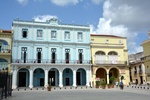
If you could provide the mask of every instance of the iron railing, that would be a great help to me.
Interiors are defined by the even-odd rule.
[[[24,60],[20,59],[14,59],[13,58],[12,63],[30,63],[28,64],[33,63],[33,64],[36,63],[41,64],[39,63],[44,64],[91,64],[91,60],[62,60],[48,59],[28,59]]]
[[[6,99],[8,97],[12,96],[12,75],[9,75],[8,72],[4,72],[0,71],[0,100],[1,100],[5,98]]]
[[[95,64],[127,64],[127,62],[125,61],[119,61],[107,60],[95,60]]]

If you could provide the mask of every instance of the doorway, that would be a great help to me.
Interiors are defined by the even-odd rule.
[[[24,63],[26,63],[26,52],[24,52],[24,57],[23,60],[24,58]]]
[[[66,63],[69,63],[69,53],[66,53],[65,57],[66,61]]]
[[[52,59],[51,63],[55,63],[55,52],[53,52],[52,55]]]
[[[82,64],[82,53],[79,53],[79,63]]]
[[[70,82],[69,78],[67,78],[65,79],[66,85],[67,86],[69,86]]]
[[[38,58],[38,63],[41,63],[41,52],[38,52],[38,56],[37,54]]]
[[[77,85],[81,85],[81,72],[77,72],[76,76],[77,80],[76,78],[77,82]]]
[[[44,78],[40,78],[40,86],[44,86]]]
[[[26,87],[26,72],[19,72],[19,87]]]
[[[49,81],[53,87],[54,85],[55,87],[55,71],[50,71],[49,74]]]
[[[143,83],[143,78],[144,77],[140,76],[140,81],[142,85]]]

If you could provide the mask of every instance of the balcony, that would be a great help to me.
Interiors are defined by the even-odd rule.
[[[123,65],[126,64],[128,63],[125,61],[115,61],[103,60],[97,60],[96,59],[95,64],[115,64],[113,65],[120,64],[118,65],[123,64]]]
[[[91,60],[81,60],[83,61],[75,60],[57,60],[51,59],[53,60],[49,59],[28,59],[24,60],[20,59],[13,59],[12,62],[12,64],[30,64],[28,65],[33,64],[72,64],[70,65],[74,64],[72,65],[80,64],[78,65],[85,64],[91,64]]]
[[[150,60],[150,55],[144,57],[143,58],[142,56],[141,61],[145,61]]]
[[[11,49],[1,49],[0,51],[0,55],[11,55]]]

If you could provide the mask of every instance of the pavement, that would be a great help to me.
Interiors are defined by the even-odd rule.
[[[133,86],[125,86],[123,90],[120,90],[120,88],[102,89],[103,88],[95,89],[97,88],[81,87],[76,88],[70,87],[65,87],[61,88],[57,87],[53,87],[51,91],[47,91],[46,89],[42,88],[35,88],[31,90],[29,89],[19,89],[13,90],[12,95],[13,96],[3,100],[98,100],[96,99],[103,100],[150,100],[150,89],[147,87],[143,88],[139,87],[140,88]]]

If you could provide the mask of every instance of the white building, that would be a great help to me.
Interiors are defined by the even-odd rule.
[[[14,89],[18,87],[29,87],[31,88],[39,86],[47,86],[47,84],[51,84],[53,86],[61,86],[59,87],[68,86],[73,86],[75,87],[79,85],[84,85],[89,86],[89,82],[91,81],[91,66],[90,43],[90,28],[89,26],[77,25],[73,25],[63,24],[59,22],[57,18],[53,18],[46,22],[42,22],[28,21],[18,20],[18,19],[13,21],[13,28],[14,32],[12,50],[12,64],[13,79],[12,88]]]

